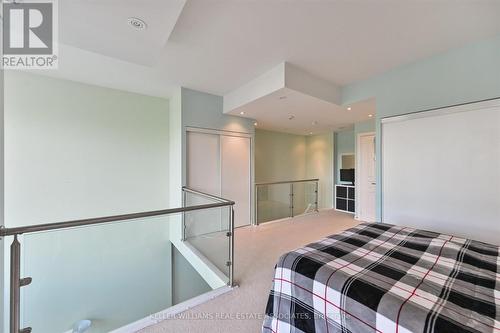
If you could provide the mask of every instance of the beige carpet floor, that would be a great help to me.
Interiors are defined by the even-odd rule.
[[[284,253],[351,227],[359,223],[351,215],[331,210],[287,220],[265,224],[255,227],[246,227],[237,229],[235,233],[235,278],[239,287],[206,303],[200,305],[183,313],[182,319],[169,319],[142,330],[143,333],[171,333],[188,332],[219,333],[225,332],[240,333],[256,333],[261,331],[261,325],[277,259]]]

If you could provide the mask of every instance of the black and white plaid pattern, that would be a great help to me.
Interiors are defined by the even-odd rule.
[[[303,332],[331,332],[354,333],[374,332],[385,333],[435,333],[489,332],[500,333],[500,255],[498,246],[432,232],[380,223],[365,223],[284,255],[280,259],[277,265],[262,331],[268,333]]]

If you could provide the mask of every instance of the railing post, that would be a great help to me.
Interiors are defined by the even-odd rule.
[[[20,275],[21,259],[21,247],[16,234],[9,250],[11,250],[10,265],[10,333],[29,333],[32,329],[28,327],[21,330],[20,327],[20,288],[31,283],[31,278],[21,279]]]
[[[184,211],[182,214],[182,241],[185,241],[186,239],[186,223],[185,218],[186,214]],[[183,196],[182,203],[182,207],[186,207],[186,198],[187,196],[186,191],[182,190]]]
[[[315,211],[317,212],[319,211],[318,206],[318,197],[319,183],[317,180],[315,183]]]
[[[290,217],[294,218],[294,192],[293,183],[290,183]]]
[[[234,209],[234,205],[231,205],[229,208],[230,229],[229,250],[229,258],[230,262],[229,271],[229,286],[233,287],[234,285],[234,224],[235,218]]]
[[[259,204],[258,197],[258,185],[255,185],[254,190],[255,191],[254,196],[254,225],[257,226],[258,224],[258,202]]]

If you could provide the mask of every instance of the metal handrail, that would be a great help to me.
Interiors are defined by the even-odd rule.
[[[129,220],[173,214],[229,206],[230,232],[228,236],[230,240],[229,257],[230,255],[229,285],[234,286],[233,276],[234,276],[233,268],[234,248],[234,208],[235,202],[230,200],[219,197],[195,190],[187,187],[183,187],[182,191],[196,194],[210,198],[219,202],[214,203],[167,209],[103,217],[83,219],[61,222],[50,223],[9,228],[0,227],[0,237],[15,236],[11,245],[10,276],[10,333],[29,333],[32,329],[28,327],[20,329],[20,288],[30,284],[32,280],[31,277],[21,278],[21,245],[18,240],[18,235],[30,233],[72,228],[84,226],[96,225],[113,222],[121,223]]]
[[[0,228],[0,237],[19,235],[29,233],[54,230],[93,225],[114,222],[124,222],[128,220],[159,216],[185,212],[233,205],[235,203],[231,201],[225,201],[211,204],[207,204],[161,210],[127,214],[104,217],[77,220],[44,224],[23,226],[11,228]]]
[[[193,189],[186,186],[185,185],[182,189],[186,192],[199,195],[202,196],[218,201],[229,203],[233,203],[234,205],[234,201],[229,200],[222,197],[217,196]]]
[[[283,184],[297,183],[304,182],[316,182],[320,180],[316,178],[317,179],[312,179],[294,180],[283,181],[271,182],[267,182],[255,183],[256,186],[268,185]]]

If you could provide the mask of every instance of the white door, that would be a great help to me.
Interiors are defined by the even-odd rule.
[[[366,135],[360,135],[358,139],[359,143],[358,147],[359,149],[358,153],[359,163],[358,179],[356,180],[356,184],[359,188],[357,202],[358,200],[358,210],[357,214],[359,219],[363,221],[372,222],[376,221],[376,180],[375,143],[375,134],[368,134]]]
[[[236,136],[214,133],[204,133],[188,131],[187,136],[187,186],[200,191],[229,199],[235,201],[235,227],[251,224],[251,142],[250,137]],[[226,209],[214,209],[209,211],[200,211],[199,214],[189,213],[188,215],[193,217],[192,220],[201,219],[200,215],[209,222],[197,225],[193,224],[190,230],[197,234],[212,232],[217,229],[223,229],[227,227]],[[212,203],[204,198],[189,194],[187,204],[201,204]]]
[[[187,166],[186,185],[192,189],[218,196],[221,195],[220,153],[220,142],[219,135],[213,134],[193,132],[189,131],[187,134],[187,144],[186,152]],[[220,231],[224,229],[225,227],[221,209],[209,209],[189,212],[184,215],[186,228],[185,233],[188,238]],[[214,203],[213,199],[208,199],[202,196],[189,193],[185,193],[186,206],[207,204]]]
[[[187,186],[199,191],[219,196],[221,194],[220,157],[220,148],[219,135],[213,134],[193,132],[187,132],[187,149],[186,153],[187,157]]]
[[[222,177],[221,182],[221,188],[222,196],[235,201],[235,227],[249,225],[251,221],[250,211],[250,200],[251,196],[250,192],[251,180],[250,155],[251,151],[250,142],[250,138],[246,137],[229,136],[221,135],[221,173]]]

